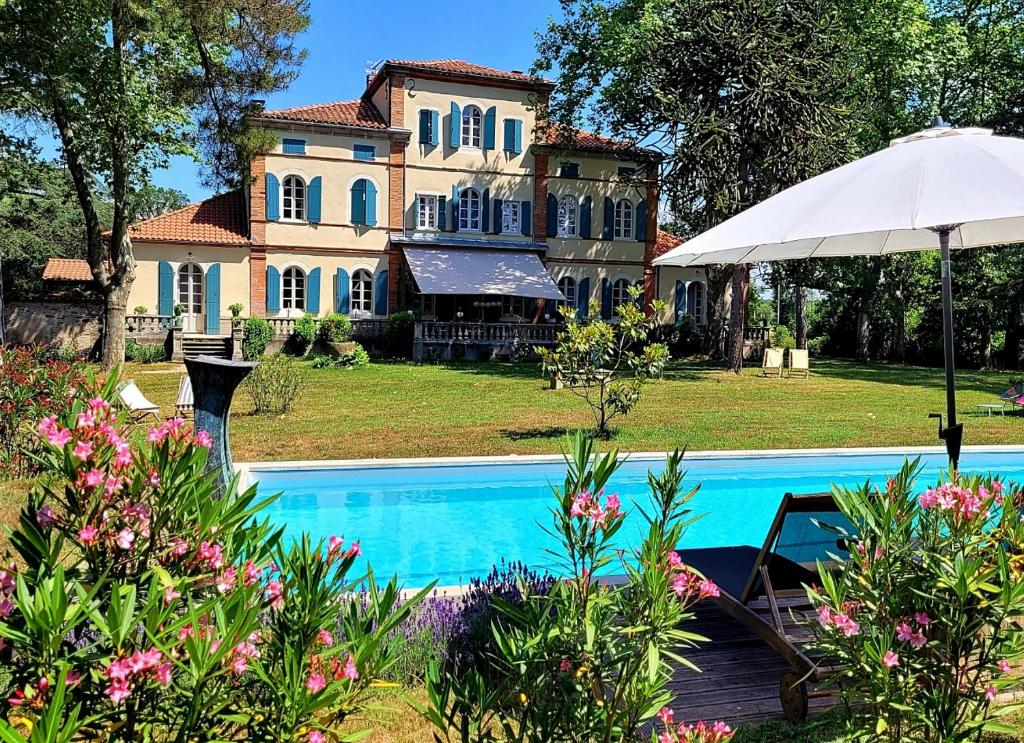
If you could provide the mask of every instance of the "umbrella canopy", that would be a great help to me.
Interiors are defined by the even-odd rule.
[[[943,253],[943,306],[947,388],[947,428],[939,427],[955,466],[963,427],[956,423],[954,383],[952,303],[949,250],[1024,241],[1024,139],[992,135],[991,129],[955,128],[939,124],[931,128],[893,141],[885,149],[791,187],[686,242],[655,260],[655,265],[687,266],[720,263],[743,263],[817,257],[876,255],[939,248]]]

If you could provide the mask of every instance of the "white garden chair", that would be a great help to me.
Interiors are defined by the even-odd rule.
[[[139,422],[151,414],[160,422],[160,408],[145,397],[134,381],[126,381],[118,391],[118,404],[120,408],[128,412],[133,421]]]

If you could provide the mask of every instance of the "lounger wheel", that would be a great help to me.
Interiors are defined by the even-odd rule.
[[[797,723],[806,719],[808,712],[808,694],[806,681],[794,672],[790,670],[781,677],[779,689],[780,702],[786,719],[792,723]]]

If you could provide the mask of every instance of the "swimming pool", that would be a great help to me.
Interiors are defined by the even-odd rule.
[[[500,560],[520,560],[535,568],[548,568],[552,559],[543,550],[553,543],[536,523],[549,523],[549,509],[554,502],[550,485],[564,480],[564,465],[559,458],[514,458],[486,461],[426,460],[422,462],[357,464],[291,463],[242,465],[241,470],[266,493],[283,492],[270,510],[271,520],[286,528],[286,538],[308,532],[317,538],[335,534],[360,541],[364,557],[381,580],[396,573],[407,586],[423,585],[437,578],[440,585],[455,585],[485,574]],[[783,494],[828,491],[831,482],[854,485],[870,478],[881,483],[900,467],[908,450],[864,450],[854,453],[830,451],[725,455],[716,452],[686,456],[687,485],[702,484],[691,505],[695,513],[707,514],[685,534],[683,547],[702,547],[747,544],[760,545]],[[996,472],[1008,479],[1024,481],[1024,447],[965,448],[961,461],[962,472]],[[618,491],[624,506],[647,502],[647,471],[663,467],[663,457],[632,455],[616,474],[609,492]],[[944,452],[930,448],[921,455],[929,483],[947,465]],[[638,515],[630,515],[620,534],[625,544],[635,544],[643,521]]]

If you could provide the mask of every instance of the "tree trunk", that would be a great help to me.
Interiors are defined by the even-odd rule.
[[[104,370],[109,371],[115,368],[119,368],[124,365],[126,340],[125,335],[126,307],[130,290],[130,283],[113,286],[105,298],[104,315],[104,330],[103,334],[101,363]]]
[[[907,310],[903,285],[901,280],[896,291],[896,324],[893,355],[896,361],[903,362],[906,360],[906,318]]]
[[[738,264],[733,268],[732,283],[732,296],[731,303],[728,354],[730,370],[737,374],[742,371],[743,363],[744,334],[746,315],[746,303],[749,266],[745,264]]]
[[[796,347],[799,349],[807,349],[806,317],[805,319],[806,292],[806,288],[801,286],[796,286],[794,294],[795,328],[795,333]]]
[[[1014,370],[1019,368],[1021,337],[1020,315],[1021,309],[1019,305],[1014,304],[1009,309],[1007,318],[1003,360],[1004,368]]]
[[[858,305],[857,318],[857,335],[856,356],[858,361],[866,362],[869,361],[870,351],[869,347],[870,341],[870,318],[867,308],[867,302],[863,301]]]
[[[728,288],[731,272],[728,268],[716,267],[710,267],[706,269],[706,285],[707,323],[703,343],[705,353],[715,359],[725,359],[725,349],[724,345],[726,320],[726,289]]]

